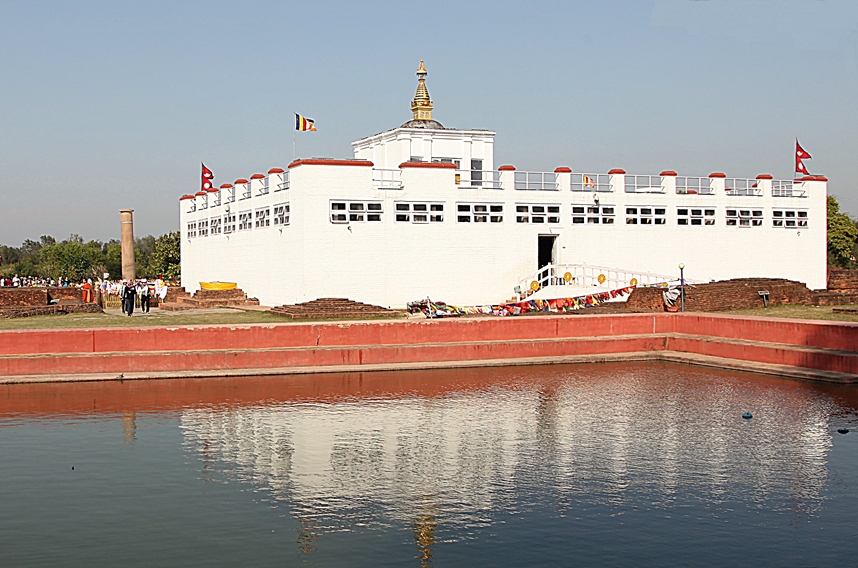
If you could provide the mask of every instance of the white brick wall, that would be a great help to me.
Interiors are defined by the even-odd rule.
[[[504,175],[504,190],[465,189],[455,184],[453,169],[403,168],[401,190],[373,189],[373,167],[313,164],[290,168],[290,190],[267,193],[231,203],[222,195],[221,204],[188,212],[190,200],[181,201],[182,283],[192,292],[203,280],[233,281],[264,305],[301,302],[321,297],[343,297],[391,307],[403,307],[407,301],[428,297],[459,305],[493,303],[509,299],[517,282],[537,269],[537,239],[540,234],[557,234],[556,262],[597,264],[637,271],[670,274],[678,273],[677,264],[683,261],[687,279],[703,280],[758,276],[791,278],[816,289],[826,287],[826,182],[810,180],[795,186],[806,190],[807,198],[773,197],[765,182],[761,196],[729,196],[721,189],[713,195],[681,195],[673,192],[644,194],[622,192],[622,176],[615,176],[614,192],[597,194],[601,205],[615,205],[614,225],[572,225],[572,204],[594,205],[594,193],[571,191],[569,174],[560,174],[560,191],[518,191],[512,188],[512,173]],[[291,207],[291,224],[281,229],[274,226],[226,235],[186,238],[187,221],[223,215],[227,206],[233,211],[269,207],[287,201]],[[330,200],[383,201],[383,222],[335,224],[330,221]],[[395,201],[444,202],[444,223],[413,224],[395,221]],[[561,203],[561,224],[537,226],[515,223],[516,203]],[[457,223],[456,206],[458,202],[504,204],[503,223]],[[626,225],[625,207],[656,206],[666,208],[665,225]],[[715,226],[678,226],[676,209],[686,207],[715,208]],[[762,227],[727,227],[724,211],[731,207],[764,210]],[[772,209],[807,209],[809,226],[793,229],[772,227]]]
[[[471,159],[479,159],[483,161],[483,170],[494,170],[493,153],[494,132],[485,130],[457,130],[451,129],[439,130],[408,128],[396,128],[352,143],[356,158],[372,161],[377,168],[388,169],[397,168],[400,163],[409,161],[413,157],[420,157],[425,163],[442,159],[458,159],[462,169],[469,170],[471,166]]]

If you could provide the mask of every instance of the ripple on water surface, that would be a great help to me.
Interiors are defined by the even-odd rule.
[[[23,565],[37,558],[64,565],[63,556],[40,556],[13,535],[26,528],[59,532],[64,522],[41,522],[31,511],[51,514],[52,504],[74,502],[83,515],[75,534],[98,534],[104,523],[121,521],[130,501],[145,518],[158,519],[171,510],[177,517],[166,521],[172,538],[186,543],[181,551],[145,543],[159,531],[145,524],[104,544],[105,559],[149,566],[164,558],[176,561],[192,551],[201,563],[228,565],[231,558],[254,558],[261,564],[296,561],[351,565],[355,554],[372,564],[548,565],[576,560],[619,565],[689,563],[735,564],[739,554],[744,562],[826,564],[849,558],[855,547],[834,535],[837,525],[858,521],[856,437],[836,435],[837,426],[855,427],[858,390],[662,364],[635,364],[504,368],[247,379],[5,387],[0,436],[9,453],[23,457],[17,466],[5,459],[0,471],[9,480],[0,497],[14,508],[21,521],[0,520],[0,554]],[[75,447],[98,474],[75,486],[55,482],[55,457]],[[134,533],[145,557],[123,555],[122,543]],[[100,489],[121,494],[85,502],[79,497]],[[274,544],[254,531],[290,534]],[[29,496],[26,489],[38,486],[42,493]],[[206,520],[187,521],[195,513]]]

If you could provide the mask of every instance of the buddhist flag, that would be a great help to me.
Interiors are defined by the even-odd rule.
[[[317,130],[314,124],[314,120],[295,113],[295,131],[315,131]]]
[[[206,191],[212,187],[212,181],[214,177],[213,172],[201,163],[202,168],[201,179],[201,187],[202,191]]]
[[[585,175],[583,177],[583,185],[586,185],[587,187],[594,188],[595,186],[595,181],[591,178]]]
[[[801,160],[806,159],[812,159],[809,153],[806,152],[800,145],[798,140],[796,138],[796,163],[795,172],[800,173],[804,175],[810,175],[806,167]]]

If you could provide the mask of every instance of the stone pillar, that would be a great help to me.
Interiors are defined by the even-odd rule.
[[[134,253],[134,243],[132,209],[120,209],[121,228],[121,251],[122,279],[131,280],[136,279],[136,269]]]

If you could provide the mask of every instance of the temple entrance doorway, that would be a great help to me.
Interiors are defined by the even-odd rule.
[[[557,235],[538,235],[538,270],[549,264],[554,264],[556,261],[555,256],[555,252]]]

